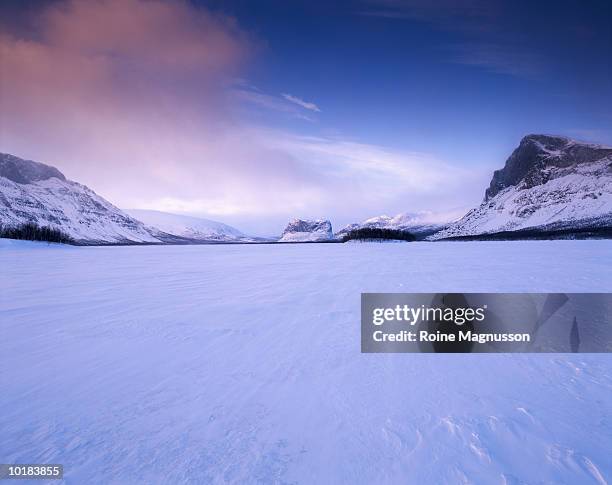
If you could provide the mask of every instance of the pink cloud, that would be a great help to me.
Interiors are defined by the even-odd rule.
[[[87,3],[74,0],[50,6],[32,20],[37,27],[35,38],[24,38],[3,34],[0,40],[2,55],[2,94],[6,101],[21,105],[60,105],[69,111],[73,107],[81,108],[84,103],[92,103],[103,111],[110,105],[128,102],[130,110],[138,100],[149,102],[151,96],[160,96],[159,101],[184,99],[185,89],[200,97],[238,72],[253,50],[247,35],[240,30],[233,19],[191,7],[187,3],[144,0],[95,0]]]
[[[113,59],[142,66],[148,64],[155,68],[170,68],[184,70],[197,70],[208,74],[221,70],[231,69],[243,59],[247,51],[247,38],[231,17],[214,15],[203,9],[196,9],[183,1],[170,2],[155,0],[97,0],[85,2],[73,0],[47,9],[40,15],[41,32],[44,43],[51,47],[98,59]]]
[[[234,19],[179,1],[147,0],[68,0],[40,10],[30,20],[34,28],[18,33],[0,32],[0,127],[1,151],[55,165],[71,179],[84,183],[120,207],[178,210],[234,222],[249,231],[257,224],[241,226],[259,218],[272,221],[279,231],[286,219],[297,216],[366,215],[407,210],[404,204],[426,193],[429,187],[447,187],[456,177],[453,171],[411,154],[393,153],[378,147],[333,139],[295,136],[292,132],[255,125],[236,104],[303,116],[302,110],[315,108],[313,104],[255,92],[243,79],[262,42],[243,31]]]
[[[220,157],[221,147],[235,145],[226,141],[237,122],[230,114],[226,87],[250,60],[258,44],[229,17],[215,14],[182,1],[142,0],[96,0],[86,2],[72,0],[50,5],[30,19],[35,36],[0,33],[0,92],[3,114],[0,120],[3,150],[55,164],[73,178],[87,183],[122,202],[128,189],[134,194],[183,189],[189,193],[190,187],[218,170],[222,160],[233,165],[231,150]],[[181,174],[189,174],[186,181],[180,181]]]

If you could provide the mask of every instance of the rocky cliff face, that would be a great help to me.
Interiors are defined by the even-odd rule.
[[[307,220],[295,219],[289,222],[282,235],[279,242],[316,242],[329,241],[334,239],[331,222],[327,220]]]
[[[561,169],[570,169],[579,165],[591,163],[612,156],[612,148],[603,147],[595,145],[581,144],[565,137],[542,135],[528,135],[522,139],[519,145],[507,160],[504,168],[494,172],[492,180],[485,194],[485,201],[494,197],[505,188],[519,185],[523,188],[527,189],[544,184]]]
[[[13,182],[21,184],[30,184],[52,178],[56,178],[63,181],[66,180],[65,176],[56,168],[37,162],[22,159],[12,155],[0,153],[0,176],[8,179]]]
[[[461,219],[433,236],[435,238],[459,237],[515,231],[566,232],[591,230],[598,231],[612,227],[612,148],[578,142],[565,137],[542,135],[530,135],[523,138],[518,147],[507,160],[503,169],[495,171],[489,187],[486,191],[484,200],[480,206],[472,210]]]

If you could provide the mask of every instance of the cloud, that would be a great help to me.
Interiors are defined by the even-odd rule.
[[[298,105],[308,110],[319,112],[321,111],[317,105],[311,102],[307,102],[297,97],[293,96],[290,94],[282,94],[282,97],[289,101]]]
[[[255,62],[262,43],[240,27],[235,20],[184,1],[142,0],[72,0],[46,4],[34,11],[27,29],[0,32],[0,90],[2,151],[55,165],[71,179],[84,183],[120,207],[149,208],[186,212],[235,222],[248,231],[274,233],[292,216],[335,217],[348,222],[384,212],[400,212],[453,204],[471,178],[428,154],[406,153],[340,138],[299,136],[286,130],[271,130],[244,114],[236,105],[258,106],[274,112],[303,117],[320,109],[310,102],[265,94],[244,81],[250,64]]]
[[[242,74],[258,48],[258,42],[241,29],[232,18],[215,14],[182,1],[169,2],[157,0],[101,0],[81,2],[77,0],[52,4],[38,10],[30,21],[35,27],[32,35],[1,32],[0,41],[2,60],[0,100],[3,112],[0,122],[4,151],[56,165],[72,178],[86,183],[117,204],[125,206],[157,196],[220,199],[230,193],[251,193],[254,200],[259,190],[271,191],[273,187],[317,178],[298,160],[294,160],[282,153],[272,153],[246,132],[241,119],[235,117],[232,110],[234,102],[233,81]]]
[[[475,199],[466,202],[476,204],[491,175],[488,168],[466,170],[441,160],[428,153],[406,152],[337,137],[302,136],[276,130],[254,128],[248,133],[271,153],[301,161],[310,174],[316,174],[316,179],[305,178],[271,190],[262,191],[254,199],[250,191],[230,193],[193,200],[181,198],[163,198],[141,202],[141,208],[202,214],[237,224],[245,229],[249,229],[249,219],[269,218],[268,235],[280,231],[288,219],[294,217],[327,217],[342,225],[386,212],[393,213],[423,210],[444,210],[450,207],[466,206],[465,192],[472,193]]]
[[[520,11],[520,7],[508,2],[493,0],[467,0],[459,2],[455,0],[369,0],[365,2],[366,8],[358,13],[362,15],[392,19],[403,19],[427,23],[439,29],[458,35],[457,41],[447,44],[445,49],[449,54],[450,62],[481,68],[493,72],[529,79],[540,78],[546,68],[546,57],[537,51],[537,43],[529,41],[534,35],[533,26],[523,20],[527,13]],[[541,29],[541,25],[537,23],[535,29]]]
[[[518,49],[514,49],[504,44],[480,43],[468,43],[451,46],[448,50],[451,56],[451,60],[456,63],[471,66],[481,67],[491,72],[510,75],[526,79],[537,79],[541,77],[544,61],[538,54],[532,51]]]
[[[139,143],[166,138],[178,129],[194,127],[195,123],[209,127],[218,127],[228,121],[225,115],[225,83],[243,68],[254,48],[252,42],[231,18],[213,14],[203,9],[197,9],[182,1],[170,2],[155,0],[99,0],[84,3],[76,0],[52,4],[40,10],[30,22],[37,27],[31,36],[0,33],[2,68],[0,75],[3,116],[1,126],[7,140],[25,145],[29,142],[63,143],[66,150],[91,142],[92,153],[102,143],[104,150],[122,151],[122,141],[127,138]],[[79,163],[88,164],[87,156]]]
[[[240,100],[264,109],[283,113],[291,117],[301,119],[308,121],[315,121],[304,113],[303,110],[299,108],[293,103],[287,102],[284,98],[263,93],[258,89],[250,85],[249,89],[236,89],[234,92],[236,98]]]
[[[449,29],[473,32],[478,31],[493,31],[494,27],[503,17],[503,3],[495,0],[464,0],[460,2],[453,0],[368,0],[363,3],[365,8],[358,12],[362,15],[401,19],[412,19],[436,24]]]

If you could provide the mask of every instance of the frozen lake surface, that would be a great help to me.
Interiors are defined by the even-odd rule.
[[[485,483],[489,484],[576,483],[612,484],[612,355],[466,355],[360,354],[360,292],[612,292],[612,241],[456,242],[389,244],[126,247],[68,247],[0,240],[0,334],[0,461],[7,463],[63,463],[67,483]]]

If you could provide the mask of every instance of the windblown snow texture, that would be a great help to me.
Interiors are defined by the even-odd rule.
[[[360,354],[360,292],[612,292],[612,240],[412,243],[406,244],[311,244],[112,247],[72,247],[0,240],[0,318],[3,337],[0,355],[0,455],[6,463],[63,463],[67,483],[211,483],[458,484],[612,483],[612,360],[608,354],[461,355],[457,354]]]

